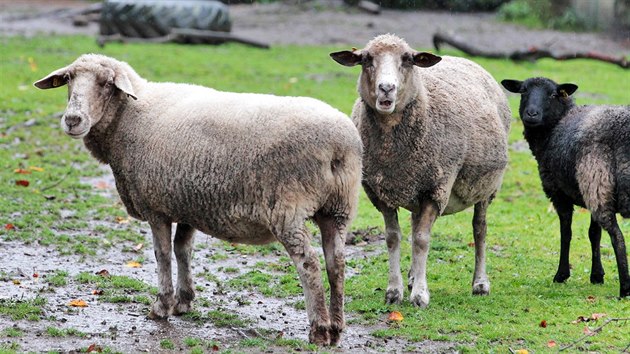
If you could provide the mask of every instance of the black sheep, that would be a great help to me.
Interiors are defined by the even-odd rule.
[[[620,297],[630,296],[630,281],[624,237],[617,223],[616,212],[630,219],[630,106],[576,106],[571,96],[579,88],[573,84],[558,84],[546,78],[531,78],[524,81],[502,80],[502,84],[508,91],[521,94],[519,111],[524,127],[524,135],[537,161],[544,191],[551,200],[559,216],[561,236],[561,248],[559,266],[553,281],[564,282],[570,275],[569,254],[573,205],[584,207],[591,211],[591,224],[589,230],[592,253],[592,267],[590,279],[592,283],[603,283],[604,272],[600,257],[601,228],[605,229],[610,235],[616,258],[620,282]]]

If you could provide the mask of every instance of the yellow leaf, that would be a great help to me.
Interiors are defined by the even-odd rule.
[[[404,318],[400,311],[394,311],[389,314],[388,319],[390,321],[402,321]]]
[[[518,349],[520,350],[516,350],[515,353],[518,354],[527,354],[529,353],[528,350],[524,349]]]
[[[126,265],[126,266],[134,268],[138,268],[142,267],[142,264],[138,262],[134,261],[129,261]]]
[[[35,61],[32,57],[28,57],[28,61],[31,71],[35,72],[36,71],[38,70],[38,67]]]
[[[33,171],[39,172],[43,172],[44,170],[45,169],[40,167],[34,166],[30,166],[29,169]]]
[[[21,284],[20,280],[15,279],[11,281],[14,283],[12,284],[19,285]]]
[[[88,307],[87,303],[83,300],[79,299],[74,299],[69,302],[68,306],[75,307]]]
[[[130,219],[125,217],[117,216],[115,219],[116,222],[120,224],[126,224],[130,222]]]

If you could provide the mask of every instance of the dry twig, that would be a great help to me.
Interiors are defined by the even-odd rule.
[[[570,348],[574,346],[578,343],[589,337],[590,337],[598,333],[607,325],[612,322],[623,322],[630,321],[630,317],[628,318],[611,318],[607,320],[600,326],[596,328],[590,332],[584,335],[573,342],[559,349],[559,351],[563,351]],[[628,347],[625,348],[628,349]]]

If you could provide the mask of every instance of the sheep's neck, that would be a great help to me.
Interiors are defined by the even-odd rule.
[[[103,116],[99,122],[92,127],[89,134],[84,139],[84,143],[93,156],[100,162],[106,164],[110,164],[111,158],[111,145],[116,143],[114,133],[116,131],[118,120],[114,118],[122,116],[124,111],[127,107],[127,104],[123,103],[128,99],[125,96],[124,98],[114,99],[105,107]]]
[[[528,128],[524,129],[524,138],[528,143],[531,150],[536,160],[540,162],[543,157],[549,143],[551,135],[551,129],[548,127],[542,126],[544,127]]]
[[[409,122],[411,116],[414,111],[418,109],[418,103],[415,98],[406,105],[402,111],[396,112],[389,114],[382,114],[378,113],[375,109],[368,105],[365,101],[363,102],[366,108],[367,115],[370,120],[375,123],[385,132],[391,132],[392,129],[402,123]]]

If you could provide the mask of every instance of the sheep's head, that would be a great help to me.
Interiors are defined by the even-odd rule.
[[[93,126],[99,122],[105,113],[109,104],[114,102],[116,98],[126,99],[127,96],[136,99],[130,80],[121,64],[125,64],[101,55],[88,54],[80,57],[72,64],[54,71],[42,79],[34,83],[37,88],[44,89],[56,88],[68,84],[68,104],[66,110],[61,119],[61,125],[65,133],[71,137],[77,139],[85,137]]]
[[[359,80],[359,93],[365,102],[381,114],[388,114],[402,110],[412,98],[417,93],[409,88],[416,84],[409,81],[414,80],[414,66],[426,68],[435,65],[440,61],[441,57],[429,53],[415,51],[402,39],[396,36],[388,34],[379,36],[370,41],[364,49],[331,53],[332,59],[345,66],[354,66],[358,64],[362,66],[362,70]]]
[[[573,106],[573,101],[570,96],[577,90],[578,86],[570,83],[558,84],[547,78],[538,77],[528,79],[524,81],[512,80],[504,80],[500,82],[508,91],[521,94],[519,113],[525,127],[553,126],[564,116],[567,110]]]

